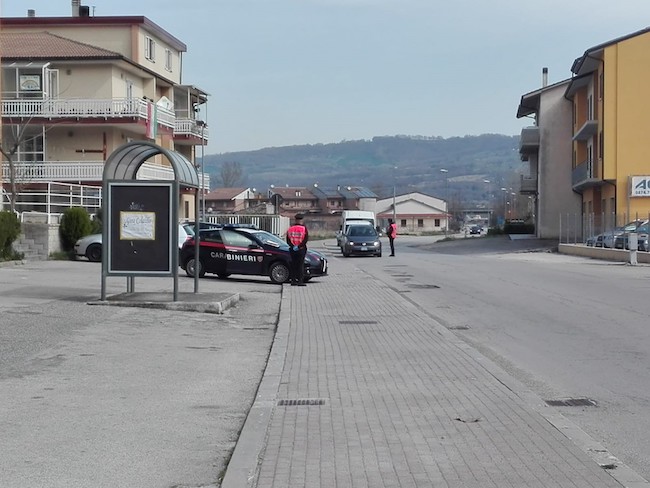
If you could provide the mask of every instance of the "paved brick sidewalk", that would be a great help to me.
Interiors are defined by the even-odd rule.
[[[350,266],[302,288],[285,286],[280,322],[265,377],[222,486],[226,488],[247,487],[400,487],[517,488],[649,486],[632,473],[629,483],[621,484],[571,440],[533,406],[529,394],[509,388],[481,356],[391,288]]]

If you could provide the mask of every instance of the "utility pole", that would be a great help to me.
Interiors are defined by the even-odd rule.
[[[444,174],[445,180],[445,189],[446,194],[445,199],[445,213],[446,215],[444,232],[446,237],[448,235],[449,227],[449,195],[448,174],[448,170],[443,168],[439,171]]]

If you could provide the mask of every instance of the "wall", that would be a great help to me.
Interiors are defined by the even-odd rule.
[[[650,210],[650,198],[646,197],[629,198],[628,176],[650,174],[650,138],[648,138],[648,113],[650,113],[650,99],[647,95],[647,88],[650,81],[650,34],[642,34],[605,48],[604,59],[605,80],[604,87],[604,144],[606,168],[605,179],[615,179],[617,190],[616,212],[620,214],[635,215],[647,215]]]
[[[581,197],[572,190],[572,103],[564,97],[567,84],[559,84],[542,91],[540,98],[538,121],[540,132],[540,144],[538,160],[538,185],[539,191],[537,209],[537,238],[558,238],[560,231],[560,214],[579,214],[581,210]]]

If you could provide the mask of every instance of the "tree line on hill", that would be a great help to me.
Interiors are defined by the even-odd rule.
[[[224,153],[204,156],[204,169],[211,177],[214,187],[247,186],[264,193],[272,186],[307,187],[315,184],[327,188],[354,186],[368,187],[381,198],[392,196],[394,187],[396,195],[416,191],[452,201],[462,206],[484,205],[499,197],[501,187],[518,189],[519,175],[526,169],[518,154],[519,137],[496,134],[458,137],[387,136],[375,137],[370,140],[343,141],[338,143],[287,146],[266,148],[253,151]]]

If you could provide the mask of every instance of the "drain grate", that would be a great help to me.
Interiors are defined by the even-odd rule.
[[[467,325],[457,325],[455,326],[449,326],[448,329],[451,330],[468,330],[471,328]]]
[[[411,284],[406,286],[410,287],[408,288],[423,289],[434,289],[441,288],[437,285],[425,284]]]
[[[597,406],[597,402],[591,399],[587,398],[570,398],[568,399],[550,400],[546,400],[545,403],[550,406],[560,407],[564,406],[568,407],[587,406]]]
[[[278,400],[277,405],[280,406],[316,406],[325,405],[325,399],[312,399],[306,398],[308,399],[284,399]]]
[[[339,321],[339,324],[348,325],[374,325],[379,323],[376,321],[365,321],[361,320],[357,321],[351,320],[342,320],[344,321]]]

